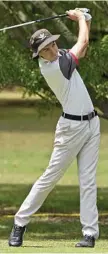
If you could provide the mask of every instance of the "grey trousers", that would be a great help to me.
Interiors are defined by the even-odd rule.
[[[36,212],[42,205],[44,201],[55,185],[63,175],[68,167],[77,156],[78,171],[80,190],[80,221],[82,225],[82,232],[84,236],[86,234],[94,236],[97,239],[99,235],[98,220],[98,213],[96,204],[97,198],[96,175],[96,170],[98,159],[98,155],[100,139],[100,125],[98,115],[89,121],[77,121],[65,119],[61,116],[57,124],[55,135],[54,147],[51,158],[49,164],[47,168],[40,178],[35,182],[30,192],[22,204],[20,208],[16,214],[14,220],[15,224],[22,226],[28,224],[30,220],[30,216]]]

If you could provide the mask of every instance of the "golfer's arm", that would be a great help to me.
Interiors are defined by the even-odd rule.
[[[87,20],[89,21],[86,21],[88,29],[88,36],[90,33],[91,21],[92,20]],[[87,46],[82,53],[83,54],[79,57],[82,58],[85,56],[88,46],[87,44]]]
[[[74,54],[78,59],[82,57],[82,55],[84,52],[85,50],[86,52],[89,41],[89,31],[87,21],[86,23],[85,18],[83,15],[80,19],[79,17],[79,33],[77,43],[72,47],[73,48],[69,51]]]

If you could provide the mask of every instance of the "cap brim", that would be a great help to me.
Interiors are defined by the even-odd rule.
[[[32,58],[36,58],[37,57],[40,50],[41,50],[46,46],[52,42],[57,40],[60,36],[61,35],[52,35],[52,36],[48,38],[38,47],[38,51],[37,52],[33,52]]]

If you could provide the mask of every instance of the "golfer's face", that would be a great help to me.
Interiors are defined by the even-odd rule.
[[[40,56],[49,61],[53,61],[57,59],[58,55],[58,48],[56,42],[53,42],[44,47],[44,49],[43,49],[39,52],[39,56]]]

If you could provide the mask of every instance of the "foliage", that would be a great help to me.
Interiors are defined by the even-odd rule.
[[[7,87],[10,86],[15,86],[17,85],[27,89],[25,90],[24,88],[24,92],[28,92],[30,96],[31,95],[43,91],[44,93],[47,89],[47,87],[43,81],[43,79],[40,73],[37,63],[32,60],[31,56],[28,52],[28,49],[25,49],[16,41],[9,40],[7,34],[3,34],[5,35],[0,37],[0,59],[3,59],[0,63],[0,83],[1,88]]]
[[[66,1],[61,2],[55,1],[44,1],[42,5],[38,2],[5,2],[1,1],[0,6],[1,23],[3,27],[7,24],[12,24],[25,22],[32,19],[39,18],[43,17],[43,11],[44,13],[44,17],[47,9],[47,15],[53,13],[64,13],[68,9],[78,7],[83,7],[83,6],[90,8],[93,18],[90,37],[90,45],[87,54],[86,58],[80,61],[79,71],[81,74],[88,89],[92,95],[92,98],[100,101],[108,99],[108,94],[107,90],[108,84],[108,37],[107,33],[108,29],[108,23],[106,20],[108,8],[108,5],[106,1],[97,3],[96,2],[87,2],[87,7],[83,1],[72,1],[74,2]],[[28,38],[30,38],[31,33],[37,29],[43,27],[43,23],[39,24],[39,25],[23,27],[9,31],[4,33],[0,32],[0,89],[9,86],[20,86],[24,88],[23,91],[29,93],[29,95],[36,94],[40,95],[43,98],[49,99],[55,101],[55,97],[47,85],[40,73],[37,62],[33,62],[28,45]],[[54,22],[55,21],[45,23],[45,27],[53,33],[61,33],[61,37],[59,47],[66,48],[71,47],[75,42],[75,37],[78,33],[77,24],[66,19],[62,19],[60,23]],[[68,36],[66,38],[66,33],[69,35],[70,32],[70,39],[73,35],[73,41],[71,45],[69,39],[68,41]],[[5,15],[5,19],[3,19],[3,15]],[[64,33],[65,29],[67,29],[65,34]]]
[[[84,59],[81,67],[81,71],[80,71],[89,90],[90,89],[92,92],[92,97],[101,100],[108,99],[108,62],[105,60],[108,59],[108,35],[105,35],[101,40],[95,43],[93,42],[89,48],[86,58]]]

